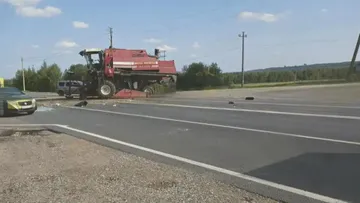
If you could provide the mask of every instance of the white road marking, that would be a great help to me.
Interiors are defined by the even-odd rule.
[[[65,126],[67,125],[53,124],[0,124],[0,127],[48,127],[55,126],[62,127],[60,126]]]
[[[63,106],[63,108],[76,109],[78,109],[88,111],[98,112],[105,113],[128,116],[145,118],[152,119],[169,121],[176,122],[192,124],[199,125],[215,127],[231,129],[247,131],[254,132],[269,134],[300,138],[331,142],[338,143],[354,145],[356,145],[360,146],[360,142],[349,141],[336,139],[325,138],[309,136],[297,134],[272,131],[256,129],[242,127],[225,125],[209,123],[192,121],[186,120],[176,119],[161,117],[153,116],[138,114],[127,113],[114,111],[110,111],[98,109],[86,108],[77,107]]]
[[[310,107],[329,108],[335,108],[354,109],[360,109],[360,107],[358,106],[347,106],[335,105],[315,104],[308,104],[288,103],[283,103],[263,102],[248,102],[241,100],[239,99],[241,98],[224,98],[224,100],[208,100],[204,99],[204,101],[212,103],[221,103],[226,104],[227,100],[232,100],[236,103],[234,104],[241,104],[260,105],[265,105],[284,106],[304,107]],[[196,99],[191,100],[189,99],[167,99],[158,101],[176,101],[196,101]]]
[[[65,125],[53,124],[0,124],[0,127],[6,126],[6,127],[10,126],[19,127],[36,126],[40,127],[43,126],[51,126],[58,127],[83,134],[103,140],[140,150],[161,156],[181,162],[204,168],[213,171],[221,173],[242,179],[253,182],[263,185],[271,187],[288,192],[296,194],[317,200],[329,203],[346,203],[345,201],[325,196],[314,193],[296,188],[272,182],[254,177],[250,176],[237,172],[204,163],[174,155],[152,149],[137,145],[103,136],[98,134],[93,133],[70,127]]]
[[[54,110],[54,108],[47,107],[43,106],[42,106],[38,107],[38,108],[36,112],[48,112]]]
[[[261,102],[253,102],[249,104],[267,105],[287,106],[304,107],[311,107],[328,108],[336,108],[353,109],[360,109],[360,107],[356,106],[346,106],[334,105],[316,104],[300,104],[292,103],[294,104],[284,103],[279,103]],[[246,102],[241,102],[241,104],[246,104]],[[238,103],[238,102],[239,101],[235,102]]]
[[[139,102],[137,103],[133,103],[131,104],[150,105],[162,106],[175,107],[186,108],[203,109],[212,110],[233,111],[242,112],[263,113],[267,114],[286,115],[298,116],[315,117],[332,118],[339,119],[360,120],[360,117],[356,116],[333,115],[329,114],[312,114],[308,113],[288,112],[275,111],[263,110],[246,109],[240,108],[228,108],[218,107],[198,106],[187,105],[173,104],[169,104],[149,103]]]

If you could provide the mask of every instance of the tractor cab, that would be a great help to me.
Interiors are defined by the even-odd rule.
[[[104,53],[102,49],[94,48],[90,49],[85,49],[78,53],[85,58],[87,65],[88,69],[92,69],[98,71],[99,71],[102,69],[104,62]]]

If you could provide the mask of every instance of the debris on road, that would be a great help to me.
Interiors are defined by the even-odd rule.
[[[87,106],[88,102],[86,101],[83,101],[79,102],[73,106],[79,107],[83,107]]]
[[[254,100],[254,97],[245,97],[245,100]]]
[[[99,145],[87,141],[63,134],[59,134],[42,130],[32,131],[0,130],[4,136],[0,136],[0,199],[5,202],[49,202],[53,201],[62,202],[186,202],[277,202],[272,200],[216,181],[207,175],[202,175],[183,169],[155,162]]]
[[[39,106],[37,110],[37,112],[48,112],[54,110],[53,108],[43,106]]]

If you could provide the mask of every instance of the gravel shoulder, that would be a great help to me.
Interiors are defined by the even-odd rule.
[[[41,130],[29,132],[25,130],[0,129],[0,199],[4,202],[125,202],[248,202],[277,202],[217,181],[205,174],[198,174],[185,169],[158,163],[70,136]]]

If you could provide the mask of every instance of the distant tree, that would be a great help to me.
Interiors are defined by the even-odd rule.
[[[181,89],[202,89],[210,87],[214,87],[223,85],[222,79],[223,81],[222,74],[221,76],[222,71],[219,66],[215,63],[213,63],[209,65],[207,65],[201,62],[197,62],[199,63],[193,63],[189,65],[184,66],[181,73],[180,73],[178,81],[178,87]]]
[[[4,86],[9,87],[14,86],[13,81],[13,79],[5,79],[4,82]]]
[[[80,80],[87,79],[88,75],[87,73],[88,69],[86,65],[80,64],[72,64],[69,68],[64,71],[62,79],[63,78],[65,80]],[[74,73],[73,75],[69,74],[68,75],[68,71],[70,71]]]
[[[44,61],[42,65],[38,71],[37,70],[38,80],[38,91],[43,92],[55,92],[56,90],[57,84],[58,82],[61,78],[62,74],[61,70],[58,65],[54,63],[49,66],[48,66],[46,62]]]
[[[25,84],[25,86],[26,90],[31,91],[35,91],[39,90],[37,88],[38,76],[34,68],[29,68],[24,70]],[[22,70],[18,70],[15,75],[15,77],[12,81],[12,86],[19,88],[19,89],[23,90],[23,72]]]

